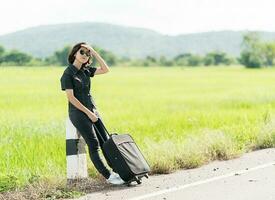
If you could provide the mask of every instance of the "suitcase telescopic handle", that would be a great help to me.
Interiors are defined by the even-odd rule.
[[[105,141],[101,134],[97,128],[95,124],[93,126],[99,134],[98,134],[103,142],[106,142],[106,139]]]
[[[98,132],[100,137],[102,140],[102,141],[106,142],[106,141],[101,134],[97,127],[97,125],[102,127],[105,131],[107,134],[107,139],[110,138],[110,135],[105,126],[100,118],[97,118],[99,119],[95,122],[92,123],[94,123],[94,127],[97,131]]]
[[[99,122],[104,129],[108,135],[109,137],[110,135],[107,129],[104,124],[100,118],[98,118],[98,124]]]
[[[110,135],[107,129],[99,116],[97,114],[98,119],[96,122],[92,122],[96,124],[96,123],[100,125],[102,128],[103,126],[104,131],[105,130],[109,137],[110,137]],[[94,110],[95,109],[97,108],[94,108],[92,112],[95,113]]]

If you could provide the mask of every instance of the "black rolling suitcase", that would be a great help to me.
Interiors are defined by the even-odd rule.
[[[128,186],[133,182],[138,182],[136,183],[141,184],[141,179],[144,177],[148,178],[148,174],[150,170],[150,167],[131,136],[128,134],[119,134],[115,133],[113,134],[109,134],[101,119],[99,118],[94,124],[95,130],[99,133],[100,139],[104,141],[102,148],[103,153],[108,163],[113,170],[119,174],[121,178],[125,181]],[[100,126],[102,128],[97,128]]]

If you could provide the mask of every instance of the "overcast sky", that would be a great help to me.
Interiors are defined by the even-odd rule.
[[[174,35],[186,33],[200,32],[218,30],[258,30],[275,31],[275,0],[47,0],[43,1],[35,0],[0,0],[1,4],[0,19],[0,35],[12,32],[34,26],[40,25],[64,23],[77,22],[104,22],[127,26],[149,28],[164,34]]]

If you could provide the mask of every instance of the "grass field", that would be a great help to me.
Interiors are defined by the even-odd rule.
[[[206,67],[202,68],[158,67],[135,67],[131,68],[113,67],[109,74],[97,75],[92,79],[92,94],[96,102],[98,110],[110,132],[129,133],[134,137],[148,161],[152,169],[152,173],[167,173],[180,168],[191,168],[196,167],[216,159],[229,159],[250,150],[275,146],[275,123],[274,119],[275,99],[275,69],[250,70],[237,67]],[[66,178],[65,129],[65,120],[67,116],[67,101],[64,93],[61,89],[59,80],[64,68],[58,67],[0,67],[0,192],[6,191],[45,179],[56,180]],[[94,177],[100,176],[95,171],[89,159],[89,176]]]

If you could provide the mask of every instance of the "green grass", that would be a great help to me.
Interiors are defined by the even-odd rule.
[[[193,168],[216,159],[229,159],[250,150],[275,146],[275,125],[274,121],[275,95],[275,69],[259,69],[251,70],[235,67],[205,67],[191,68],[169,67],[134,67],[130,68],[114,67],[109,74],[95,76],[92,80],[92,92],[99,111],[110,132],[125,133],[130,133],[137,142],[152,168],[152,173],[167,173],[180,168]],[[61,89],[59,80],[64,68],[58,67],[0,67],[0,192],[6,191],[45,179],[64,179],[66,175],[65,132],[65,120],[67,116],[67,102],[65,94]],[[89,160],[89,167],[91,176],[99,177]]]

